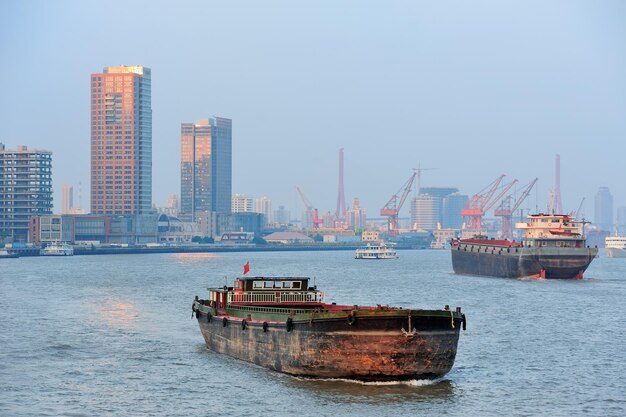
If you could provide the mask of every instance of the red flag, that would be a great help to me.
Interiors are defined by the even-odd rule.
[[[249,262],[246,262],[245,266],[244,264],[243,275],[244,275],[248,273],[250,269],[249,264]]]

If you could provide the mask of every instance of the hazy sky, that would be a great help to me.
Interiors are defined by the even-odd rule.
[[[554,184],[554,154],[561,154],[563,209],[573,212],[585,196],[584,214],[593,216],[593,198],[599,186],[609,186],[617,208],[626,204],[626,1],[328,1],[312,2],[290,1],[170,1],[0,1],[0,141],[12,148],[19,144],[52,151],[56,211],[60,210],[61,184],[83,182],[83,206],[89,205],[90,136],[89,125],[89,76],[106,66],[141,65],[152,68],[153,148],[153,194],[156,205],[163,206],[168,195],[180,193],[180,123],[214,115],[233,118],[233,192],[272,198],[275,207],[281,204],[299,212],[302,206],[293,186],[298,185],[322,213],[336,207],[338,148],[345,148],[345,189],[348,206],[356,196],[372,218],[420,164],[424,167],[423,186],[455,186],[468,195],[478,192],[502,173],[524,184],[539,176],[539,187],[524,206],[545,208],[548,191]]]

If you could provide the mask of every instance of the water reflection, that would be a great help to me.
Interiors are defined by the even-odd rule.
[[[108,326],[118,328],[130,328],[135,325],[135,321],[139,316],[138,309],[133,304],[116,301],[109,301],[102,304],[98,317],[104,321]]]
[[[205,252],[203,253],[177,253],[172,255],[176,263],[183,264],[188,264],[199,263],[216,260],[222,257],[218,254]]]

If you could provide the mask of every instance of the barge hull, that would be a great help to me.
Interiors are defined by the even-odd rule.
[[[456,274],[517,278],[530,277],[554,279],[561,279],[582,278],[583,274],[597,254],[597,248],[558,249],[544,248],[539,249],[519,247],[494,247],[471,245],[454,246],[451,250],[453,269]]]
[[[455,359],[460,329],[463,324],[459,314],[436,319],[422,320],[418,317],[414,317],[413,331],[407,335],[408,324],[407,317],[359,318],[351,323],[342,318],[293,321],[288,327],[286,323],[272,322],[264,326],[262,321],[242,324],[242,318],[221,316],[209,316],[207,311],[197,311],[196,316],[208,349],[271,369],[297,376],[324,378],[340,378],[370,381],[389,381],[434,378],[441,377],[451,369]]]

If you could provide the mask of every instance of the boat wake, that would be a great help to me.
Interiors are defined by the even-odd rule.
[[[428,386],[435,385],[446,380],[443,378],[429,379],[409,380],[387,381],[365,381],[352,379],[338,378],[310,378],[294,377],[297,379],[303,381],[317,381],[350,383],[368,386],[400,386],[402,385],[414,387]]]

